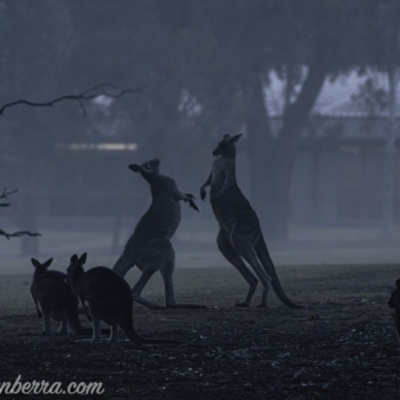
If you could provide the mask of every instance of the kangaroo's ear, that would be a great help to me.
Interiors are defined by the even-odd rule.
[[[87,259],[87,253],[83,253],[81,257],[79,259],[79,263],[82,265],[84,265]]]
[[[31,258],[31,262],[34,267],[36,268],[41,267],[41,265],[39,261],[34,258]]]
[[[230,141],[232,143],[234,143],[238,141],[242,135],[242,133],[237,135],[236,135],[231,138]]]
[[[135,172],[140,172],[141,170],[141,166],[140,166],[136,164],[131,164],[130,166],[129,164],[129,169],[130,169]]]
[[[49,259],[41,265],[44,266],[42,267],[48,268],[51,264],[53,260],[53,258],[51,258]]]
[[[78,256],[75,254],[71,257],[70,262],[70,264],[75,264],[78,260]]]

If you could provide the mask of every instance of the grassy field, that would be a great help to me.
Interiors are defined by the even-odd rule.
[[[279,266],[291,265],[296,266],[343,264],[387,264],[400,262],[400,229],[396,230],[391,238],[383,236],[380,227],[327,227],[294,225],[290,227],[289,239],[284,242],[267,241],[274,263]],[[88,261],[89,266],[101,265],[110,266],[114,264],[126,241],[132,232],[135,221],[126,221],[121,230],[118,249],[114,255],[111,251],[112,237],[114,220],[98,220],[44,221],[40,223],[39,254],[37,256],[40,260],[51,257],[55,258],[54,268],[64,270],[72,254],[87,252],[89,256]],[[172,241],[176,251],[176,268],[221,267],[228,265],[218,251],[215,240],[218,229],[214,220],[184,219]],[[20,243],[18,239],[8,241],[4,238],[0,243],[2,254],[0,262],[0,274],[31,273],[30,255],[20,256]],[[11,231],[12,227],[3,227]]]
[[[400,264],[341,265],[281,266],[277,267],[283,288],[292,300],[306,307],[303,311],[288,309],[271,293],[268,310],[255,308],[261,298],[258,291],[249,309],[239,309],[232,306],[243,300],[247,290],[246,284],[233,267],[183,268],[175,270],[176,300],[206,305],[206,310],[171,310],[151,311],[138,305],[134,307],[135,328],[142,334],[157,337],[173,338],[182,342],[179,346],[154,346],[142,351],[134,350],[128,341],[116,345],[78,345],[73,337],[61,336],[45,337],[41,336],[41,322],[37,317],[28,293],[32,273],[2,274],[0,290],[0,330],[2,334],[0,368],[2,380],[13,382],[18,375],[22,374],[22,381],[43,380],[50,382],[60,381],[66,385],[71,381],[102,382],[107,396],[114,399],[215,399],[219,398],[240,399],[336,399],[341,397],[348,399],[393,399],[397,397],[400,378],[397,373],[400,360],[399,348],[387,302],[395,281],[400,275]],[[155,275],[144,290],[143,297],[163,305],[163,290],[160,275]],[[138,278],[138,271],[134,270],[126,276],[132,285]],[[82,315],[82,322],[89,326]]]
[[[112,345],[79,345],[72,336],[42,337],[42,322],[37,317],[29,292],[33,271],[29,256],[20,256],[18,240],[3,241],[0,265],[0,353],[0,380],[13,382],[20,373],[22,381],[44,380],[50,383],[60,381],[65,385],[73,381],[102,382],[107,396],[114,399],[266,399],[390,399],[397,398],[400,378],[397,373],[400,360],[399,345],[387,301],[396,279],[400,277],[400,235],[398,231],[390,239],[382,236],[380,228],[333,228],[292,226],[289,241],[268,243],[283,289],[292,300],[304,306],[304,310],[289,310],[271,292],[268,309],[258,309],[261,288],[259,287],[249,309],[234,308],[236,303],[244,300],[248,287],[238,272],[228,264],[217,250],[215,242],[216,224],[200,220],[184,221],[173,240],[176,251],[175,289],[177,301],[206,305],[206,310],[171,310],[151,311],[138,305],[134,307],[134,326],[143,335],[178,339],[182,344],[178,346],[153,346],[141,351],[134,350],[129,342]],[[80,223],[71,222],[60,231],[60,225],[43,224],[41,230],[39,261],[54,257],[52,268],[65,271],[71,254],[88,252],[87,269],[99,265],[112,266],[119,255],[110,253],[112,221],[93,221],[84,226]],[[144,289],[143,297],[161,306],[165,302],[161,275],[156,274]],[[120,251],[132,228],[131,223],[124,225],[120,240]],[[139,279],[139,270],[133,268],[126,277],[131,286]],[[81,314],[82,324],[91,326]]]

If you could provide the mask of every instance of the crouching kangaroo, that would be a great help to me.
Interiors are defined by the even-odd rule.
[[[397,335],[400,343],[400,279],[397,279],[396,284],[396,288],[391,294],[391,296],[388,302],[388,306],[394,310],[393,316],[394,316]]]
[[[243,259],[252,267],[263,285],[262,299],[259,307],[266,307],[271,284],[278,297],[286,306],[299,309],[304,307],[295,304],[286,296],[281,286],[263,236],[257,215],[239,188],[236,179],[236,167],[235,163],[236,153],[235,143],[239,140],[241,134],[231,137],[226,134],[212,154],[218,158],[214,161],[211,173],[201,188],[200,193],[203,201],[207,196],[206,187],[211,185],[210,200],[212,208],[220,227],[217,242],[219,249],[225,258],[238,269],[250,287],[245,301],[235,305],[241,307],[248,307],[257,285],[258,281],[244,262]]]
[[[58,334],[62,334],[85,335],[90,336],[93,332],[91,328],[84,328],[80,323],[78,313],[78,302],[66,280],[67,276],[65,273],[48,269],[54,259],[51,258],[42,264],[32,257],[31,261],[35,269],[30,290],[32,298],[35,304],[39,319],[43,317],[43,334],[47,335]],[[60,323],[60,328],[53,332],[51,326],[51,319]],[[103,333],[109,333],[108,329]]]
[[[150,185],[152,197],[152,202],[148,210],[140,219],[122,254],[112,269],[124,277],[128,270],[136,265],[143,273],[132,289],[133,300],[153,310],[162,308],[148,301],[141,297],[142,291],[151,277],[156,271],[160,271],[163,279],[165,292],[165,303],[167,308],[204,308],[204,306],[177,303],[175,300],[173,284],[173,275],[175,263],[175,253],[170,240],[180,224],[181,216],[180,200],[187,202],[190,207],[198,211],[193,195],[180,193],[175,182],[172,178],[159,174],[160,161],[155,159],[144,163],[140,166],[135,164],[128,165],[131,170],[140,174]]]
[[[119,342],[118,331],[118,325],[126,336],[136,347],[140,348],[143,344],[166,343],[178,343],[177,341],[162,339],[154,339],[141,337],[134,329],[132,316],[133,306],[133,299],[129,284],[121,276],[111,269],[102,266],[96,267],[85,272],[83,268],[87,257],[85,252],[79,259],[75,254],[71,260],[71,264],[67,269],[67,274],[72,290],[79,300],[86,314],[87,313],[85,302],[89,304],[90,314],[86,316],[92,320],[93,328],[93,339],[82,339],[78,342],[88,342],[97,343],[101,342],[100,327],[101,320],[111,326],[111,333],[109,339],[103,340],[113,344]]]

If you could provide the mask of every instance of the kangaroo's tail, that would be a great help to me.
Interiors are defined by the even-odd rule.
[[[164,343],[177,344],[181,342],[173,340],[166,339],[146,338],[139,335],[135,330],[133,326],[133,320],[131,314],[129,314],[119,320],[119,326],[123,332],[130,341],[137,345],[150,344]]]
[[[287,306],[291,308],[298,309],[303,309],[304,307],[296,304],[291,301],[285,294],[281,285],[274,266],[264,239],[261,233],[260,239],[255,247],[258,258],[268,274],[271,278],[272,282],[272,286],[276,294],[281,301]]]

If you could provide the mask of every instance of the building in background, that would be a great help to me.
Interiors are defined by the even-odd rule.
[[[345,223],[379,223],[382,218],[383,188],[386,138],[389,133],[388,84],[387,74],[370,70],[363,76],[354,71],[344,76],[339,76],[334,81],[327,80],[324,85],[310,116],[308,125],[303,134],[303,139],[294,170],[291,188],[291,221],[298,223],[338,224]],[[271,121],[272,131],[279,132],[283,102],[284,82],[271,73],[270,85],[266,89],[266,103]],[[400,164],[397,159],[394,187],[395,213],[396,220],[400,219]],[[396,146],[398,152],[399,141],[397,139]],[[400,96],[397,92],[399,105]],[[396,117],[400,117],[399,110]]]
[[[389,116],[387,104],[388,83],[386,74],[370,70],[366,75],[359,75],[355,72],[326,81],[311,114],[301,142],[301,148],[296,160],[291,187],[291,222],[310,224],[330,224],[379,223],[382,218],[382,207],[384,172],[385,142],[389,127]],[[136,159],[137,143],[125,139],[124,132],[132,130],[132,123],[127,115],[110,114],[109,105],[101,101],[94,104],[90,113],[92,134],[84,135],[83,141],[54,141],[51,156],[54,168],[39,168],[37,173],[40,177],[32,190],[39,217],[114,217],[121,218],[121,214],[130,216],[138,214],[137,205],[148,192],[146,187],[135,181],[135,191],[131,174],[126,167]],[[272,73],[265,94],[272,132],[279,133],[284,99],[284,82]],[[245,193],[249,192],[246,187],[248,170],[245,138],[238,150],[238,176]],[[395,190],[396,219],[400,219],[400,162],[396,161]],[[204,212],[205,217],[212,217],[211,209]]]

